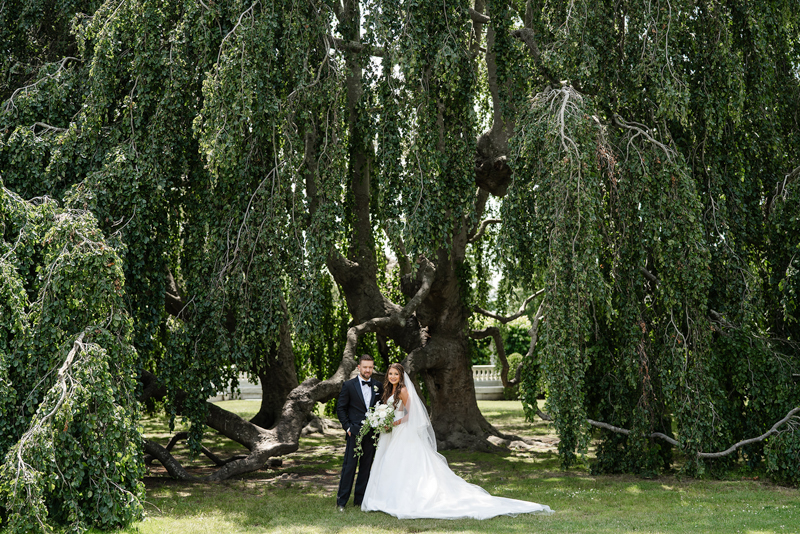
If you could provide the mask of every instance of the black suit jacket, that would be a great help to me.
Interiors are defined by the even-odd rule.
[[[374,406],[381,397],[383,392],[382,384],[374,379],[370,378],[369,383],[371,394],[370,406],[365,406],[360,383],[359,385],[360,376],[354,377],[356,378],[345,381],[342,387],[337,404],[337,416],[345,431],[350,429],[352,434],[357,433],[360,429],[368,408]]]

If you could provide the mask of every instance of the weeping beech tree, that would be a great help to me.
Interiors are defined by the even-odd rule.
[[[219,480],[259,468],[271,457],[292,451],[315,403],[333,400],[367,342],[382,361],[402,360],[428,400],[436,433],[444,446],[480,446],[495,430],[477,410],[470,369],[470,338],[494,337],[506,384],[519,384],[529,413],[553,418],[566,466],[586,445],[592,425],[600,428],[597,469],[651,474],[671,465],[674,446],[684,452],[690,473],[724,465],[740,454],[755,464],[764,456],[774,477],[797,484],[800,440],[792,425],[800,397],[798,347],[800,116],[800,19],[790,0],[741,1],[693,0],[638,2],[455,0],[445,2],[390,0],[7,1],[0,6],[3,76],[0,82],[0,173],[9,198],[47,197],[54,210],[82,210],[114,245],[122,268],[119,310],[133,325],[113,341],[134,351],[139,403],[165,399],[168,413],[190,421],[189,446],[200,453],[204,429],[212,428],[249,448],[247,457],[224,460],[208,480]],[[42,394],[17,404],[30,379],[5,370],[25,368],[30,335],[13,325],[34,306],[22,302],[16,315],[3,313],[0,377],[5,410],[20,414],[1,441],[8,466],[25,435],[46,448],[54,435],[34,432],[61,382],[40,384]],[[43,291],[47,257],[6,253],[33,235],[3,227],[3,265],[30,297]],[[264,393],[260,411],[250,422],[205,401],[243,372],[259,377]],[[497,328],[476,329],[486,316],[504,323],[528,313],[532,345],[520,368],[509,369]],[[93,507],[71,496],[72,516],[41,498],[35,523],[99,524]],[[86,341],[78,337],[97,320],[92,316],[64,327],[62,345],[52,344],[50,369],[63,368]],[[144,441],[144,450],[179,478],[192,478],[162,443]],[[489,306],[487,279],[492,268],[504,271],[500,295],[522,292],[531,297]],[[9,490],[22,473],[4,466],[2,515],[14,518],[20,509]],[[67,288],[74,292],[98,267],[86,262]],[[136,504],[120,504],[119,524],[136,517]],[[545,386],[548,415],[537,411],[538,385]],[[335,309],[338,298],[348,310],[346,321]],[[92,306],[92,300],[70,297],[77,306]],[[109,447],[127,447],[104,434]]]

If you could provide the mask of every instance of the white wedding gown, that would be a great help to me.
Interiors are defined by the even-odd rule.
[[[482,488],[467,482],[458,476],[449,468],[445,458],[436,451],[435,438],[426,413],[422,414],[413,404],[421,403],[407,374],[404,381],[409,386],[409,400],[408,421],[395,426],[391,433],[381,434],[362,505],[362,511],[381,511],[401,519],[424,518],[452,519],[465,518],[485,519],[497,516],[539,512],[552,513],[548,506],[531,502],[492,496]],[[401,400],[395,412],[395,421],[407,413]]]

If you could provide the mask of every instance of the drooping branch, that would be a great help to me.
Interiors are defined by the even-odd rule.
[[[639,269],[640,271],[647,279],[656,284],[660,283],[659,282],[658,278],[649,271],[644,267],[640,266]]]
[[[502,316],[488,311],[476,306],[474,307],[474,311],[481,314],[494,319],[504,324],[514,321],[526,313],[527,307],[532,300],[545,292],[544,287],[527,298],[520,307],[517,312],[510,316]]]
[[[46,132],[50,131],[54,132],[59,133],[67,131],[67,128],[56,127],[43,122],[36,121],[31,127],[32,132],[36,135],[36,127],[40,127]]]
[[[616,433],[620,433],[626,435],[630,435],[630,430],[608,424],[609,423],[595,421],[591,419],[586,419],[589,424],[598,428],[602,428]],[[664,440],[674,446],[680,446],[678,441],[660,432],[654,432],[650,434],[650,438],[659,438]]]
[[[531,339],[529,348],[524,358],[525,361],[529,361],[533,357],[535,348],[538,341],[538,330],[540,322],[544,319],[545,301],[547,299],[542,299],[532,320],[532,325],[528,332]],[[543,420],[548,421],[552,421],[552,417],[539,409],[538,405],[533,405],[539,417]]]
[[[524,43],[529,53],[543,74],[554,87],[560,87],[569,84],[573,86],[578,92],[585,94],[594,94],[587,90],[576,80],[560,81],[543,63],[540,50],[535,39],[535,32],[531,28],[525,27],[511,32],[512,37],[516,38]]]
[[[60,62],[57,71],[51,74],[48,74],[29,85],[16,89],[6,101],[4,107],[4,111],[7,112],[16,107],[14,100],[19,93],[24,91],[27,93],[28,90],[34,89],[41,83],[49,79],[56,77],[65,67],[68,61],[74,61],[83,62],[83,60],[69,56],[63,58]]]
[[[532,358],[538,339],[538,328],[541,321],[544,317],[543,315],[545,307],[545,299],[542,299],[532,320],[532,326],[528,333],[531,339],[528,351],[525,356],[526,360]]]
[[[629,141],[629,144],[636,136],[642,136],[662,151],[669,162],[672,163],[676,153],[674,149],[662,143],[653,137],[649,132],[649,128],[642,124],[631,121],[625,121],[619,114],[614,113],[612,117],[612,124],[620,128],[628,130],[634,134]]]
[[[535,32],[529,28],[523,28],[510,33],[513,37],[521,41],[526,45],[527,49],[542,72],[549,81],[555,86],[561,85],[559,81],[553,75],[543,64],[541,56],[541,53],[535,40]]]
[[[796,407],[789,411],[785,417],[777,422],[765,433],[757,437],[739,441],[724,451],[713,453],[706,453],[698,452],[698,457],[703,458],[717,458],[729,455],[737,450],[738,448],[765,440],[770,436],[777,433],[779,428],[791,420],[796,413],[800,413],[800,407]]]
[[[766,203],[767,208],[766,212],[767,216],[773,211],[774,205],[779,198],[785,200],[787,193],[787,186],[794,180],[800,177],[800,165],[787,174],[782,181],[779,181],[776,186],[770,202]]]
[[[255,0],[248,9],[242,12],[238,18],[237,22],[234,26],[225,36],[220,43],[219,48],[216,64],[220,66],[220,59],[223,51],[223,47],[225,43],[230,36],[234,34],[241,24],[244,17],[249,14],[252,21],[254,18],[254,11],[255,6],[259,4],[259,0]]]
[[[306,193],[309,200],[308,207],[308,220],[310,224],[313,215],[317,212],[319,205],[319,200],[317,183],[316,178],[319,165],[317,158],[316,143],[317,145],[317,134],[315,125],[311,122],[307,127],[304,137],[304,152],[302,165],[304,172]]]
[[[744,446],[763,441],[772,435],[778,432],[779,428],[788,422],[798,413],[800,413],[800,407],[795,407],[787,413],[785,417],[778,421],[767,431],[758,437],[742,440],[732,445],[728,449],[718,452],[697,452],[697,458],[720,458],[731,454],[740,448]],[[631,431],[623,428],[614,426],[607,423],[587,419],[587,422],[594,427],[601,428],[617,433],[626,435],[630,435]],[[652,438],[658,438],[668,442],[674,446],[681,446],[678,441],[660,432],[654,432],[649,435]]]
[[[473,22],[485,24],[491,22],[491,18],[479,12],[472,8],[468,8],[468,10],[470,17]]]
[[[356,54],[366,53],[368,55],[376,57],[387,57],[386,49],[376,46],[353,41],[348,41],[332,36],[328,36],[328,38],[333,45],[333,49],[349,52]]]
[[[34,418],[32,425],[20,438],[14,448],[15,450],[12,454],[17,458],[13,460],[9,459],[8,465],[15,463],[16,474],[13,478],[13,493],[17,495],[19,483],[31,477],[31,467],[25,460],[26,450],[30,442],[34,441],[36,435],[41,433],[60,409],[74,389],[74,383],[71,372],[75,357],[86,350],[83,340],[86,332],[82,332],[74,342],[73,346],[57,374],[56,382],[50,391],[59,391],[58,398],[53,407],[46,412]],[[37,516],[37,520],[42,524],[41,520]]]
[[[517,366],[514,373],[514,378],[509,379],[510,368],[500,332],[497,327],[491,326],[482,330],[472,331],[469,335],[474,339],[483,339],[487,337],[492,337],[495,343],[498,358],[501,363],[501,380],[504,387],[512,387],[519,384],[521,380],[522,362]],[[474,307],[474,311],[497,320],[503,324],[509,323],[525,314],[527,307],[532,300],[545,292],[544,288],[539,290],[527,298],[516,313],[507,317],[492,313],[477,306]],[[524,360],[531,358],[538,339],[538,326],[543,314],[544,304],[544,298],[534,315],[531,328],[528,333],[531,337],[531,343]]]
[[[185,431],[175,433],[163,451],[158,449],[154,449],[161,455],[161,459],[149,454],[145,457],[145,463],[148,464],[154,459],[164,460],[168,463],[180,466],[175,459],[164,454],[165,451],[171,454],[171,451],[178,442],[187,440],[190,434]],[[208,458],[218,467],[220,467],[232,461],[243,458],[245,456],[238,455],[228,459],[224,460],[219,457],[205,446],[201,446],[201,452]],[[152,444],[156,447],[161,447],[157,444]],[[169,470],[162,461],[163,466]]]
[[[179,432],[174,435],[170,440],[165,449],[170,452],[179,441],[188,439],[188,432],[183,432]]]
[[[482,221],[476,233],[468,240],[472,243],[477,242],[484,234],[487,228],[491,224],[499,224],[503,221],[500,219],[487,219]]]
[[[165,292],[165,311],[175,317],[179,317],[186,304],[181,292],[179,289],[171,271],[168,271]]]

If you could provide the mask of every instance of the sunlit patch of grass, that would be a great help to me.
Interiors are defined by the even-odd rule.
[[[162,476],[147,478],[146,520],[130,527],[124,533],[300,533],[304,534],[448,532],[479,533],[597,532],[602,533],[732,533],[736,532],[769,533],[800,532],[800,494],[795,490],[755,480],[694,480],[665,476],[647,480],[632,476],[591,476],[585,464],[564,472],[555,452],[504,450],[496,453],[460,450],[442,452],[456,473],[495,495],[538,502],[551,506],[556,512],[551,516],[525,515],[484,520],[400,520],[382,513],[364,513],[350,505],[343,514],[335,510],[335,495],[344,447],[343,431],[334,427],[323,435],[315,434],[301,437],[298,451],[283,457],[283,465],[274,469],[264,469],[221,484],[181,483]],[[526,424],[518,401],[480,401],[479,405],[487,419],[503,432],[536,438],[554,438],[551,428],[544,422]],[[246,450],[211,432],[204,444],[218,454]],[[163,444],[170,438],[165,419],[152,419],[144,424],[147,437],[156,435]],[[248,401],[227,401],[222,405],[246,417],[254,414],[258,404]],[[190,465],[208,465],[208,460],[201,456]],[[178,445],[175,452],[185,457],[186,445]]]

